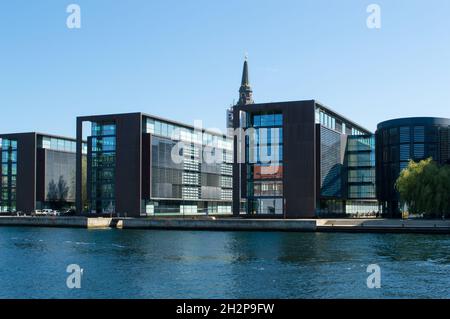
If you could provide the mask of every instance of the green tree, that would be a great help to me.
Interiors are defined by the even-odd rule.
[[[430,158],[419,162],[410,161],[409,165],[401,172],[396,184],[396,188],[400,195],[400,198],[403,203],[406,203],[411,213],[418,214],[424,213],[431,217],[444,216],[450,212],[450,166],[440,166]]]

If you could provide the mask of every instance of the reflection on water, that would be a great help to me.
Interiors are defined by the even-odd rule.
[[[0,228],[0,298],[243,298],[450,298],[450,237],[444,236],[377,234],[287,233],[265,232],[216,232],[125,230],[103,230],[28,228]],[[66,267],[70,264],[79,264],[84,270],[81,290],[69,290],[66,286]],[[379,264],[382,272],[382,289],[368,289],[366,285],[367,274],[366,269],[369,264]]]

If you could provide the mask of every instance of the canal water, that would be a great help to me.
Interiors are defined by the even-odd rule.
[[[0,298],[450,298],[450,236],[441,235],[310,233],[157,231],[143,230],[100,230],[33,228],[12,228],[2,227],[0,231]],[[79,265],[83,270],[80,289],[68,289],[66,282],[69,275],[66,271],[69,264]],[[381,289],[371,289],[367,288],[367,266],[375,263],[381,268]]]

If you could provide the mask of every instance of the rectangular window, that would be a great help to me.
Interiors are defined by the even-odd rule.
[[[155,134],[157,135],[161,135],[162,133],[162,123],[159,121],[155,121],[154,125],[155,127]]]
[[[411,139],[410,132],[410,127],[400,127],[400,143],[409,143]]]
[[[420,160],[424,158],[425,156],[425,145],[423,144],[414,144],[414,159],[416,160]]]
[[[92,148],[90,153],[91,159],[91,193],[90,210],[98,213],[115,213],[115,173],[116,129],[116,125],[109,123],[92,123],[92,133],[93,137],[91,139]]]
[[[1,210],[4,212],[16,212],[16,188],[17,162],[17,140],[2,139],[1,142],[2,146],[1,159],[1,167],[0,190],[1,190],[0,203]]]
[[[414,142],[417,143],[421,143],[425,142],[425,130],[424,126],[418,126],[414,127]]]
[[[408,144],[401,144],[400,147],[400,161],[409,161],[411,157],[410,150],[410,145]]]

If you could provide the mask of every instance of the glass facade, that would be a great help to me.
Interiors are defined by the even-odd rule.
[[[342,188],[343,184],[342,177],[343,168],[342,161],[342,157],[341,134],[321,125],[320,144],[320,174],[321,178],[320,193],[321,197],[342,198]]]
[[[113,123],[92,123],[92,129],[89,145],[90,149],[88,153],[90,157],[90,178],[88,181],[90,184],[90,208],[91,212],[100,213],[115,213],[115,170],[116,148],[116,125]]]
[[[347,198],[352,200],[363,199],[376,199],[375,158],[375,135],[361,135],[359,136],[349,136],[347,143],[346,160],[348,191]]]
[[[317,204],[317,216],[354,216],[364,217],[375,214],[379,209],[375,189],[376,182],[375,175],[375,136],[363,132],[342,118],[330,115],[324,109],[316,109],[316,123],[320,125],[320,194]]]
[[[281,112],[266,112],[264,113],[254,113],[248,114],[246,124],[247,132],[245,143],[246,150],[247,190],[247,214],[271,214],[280,215],[284,212],[283,189],[283,116]]]
[[[44,196],[45,202],[37,204],[37,208],[43,209],[44,208],[56,209],[73,208],[75,204],[76,182],[76,154],[63,151],[65,152],[50,150],[46,150],[45,173],[45,191]]]
[[[386,129],[381,132],[382,143],[380,145],[382,152],[382,170],[384,185],[387,197],[396,198],[397,194],[393,186],[400,173],[400,171],[407,167],[410,160],[419,161],[431,157],[438,160],[439,140],[439,132],[437,126],[426,127],[421,124],[416,126],[405,126],[393,127]]]
[[[0,201],[0,212],[16,212],[16,191],[17,169],[17,140],[7,139],[0,139],[1,161],[1,177],[0,192],[1,196]]]
[[[144,133],[152,133],[151,146],[151,198],[145,200],[145,211],[146,215],[179,214],[231,214],[232,188],[232,140],[224,136],[193,128],[188,128],[164,121],[151,118],[144,118]],[[174,159],[174,150],[178,150]]]
[[[37,135],[37,148],[45,150],[45,167],[38,166],[39,169],[44,169],[45,174],[43,183],[44,193],[43,198],[38,198],[36,205],[36,209],[54,209],[61,210],[75,207],[76,180],[76,143],[74,140],[51,136]],[[87,149],[87,144],[83,143],[82,153],[86,155]]]
[[[379,206],[378,201],[356,200],[347,200],[345,209],[347,216],[353,218],[357,218],[374,217],[379,216]]]
[[[399,214],[399,197],[395,187],[396,181],[401,171],[408,166],[409,160],[419,161],[431,157],[440,164],[444,164],[448,159],[449,135],[450,121],[445,119],[433,118],[404,118],[380,123],[376,134],[377,144],[377,196],[382,203],[384,212],[390,214]]]
[[[327,128],[333,130],[342,134],[351,135],[363,135],[365,134],[361,129],[354,127],[351,123],[347,122],[342,118],[336,115],[332,115],[329,111],[322,107],[316,107],[315,123]]]

